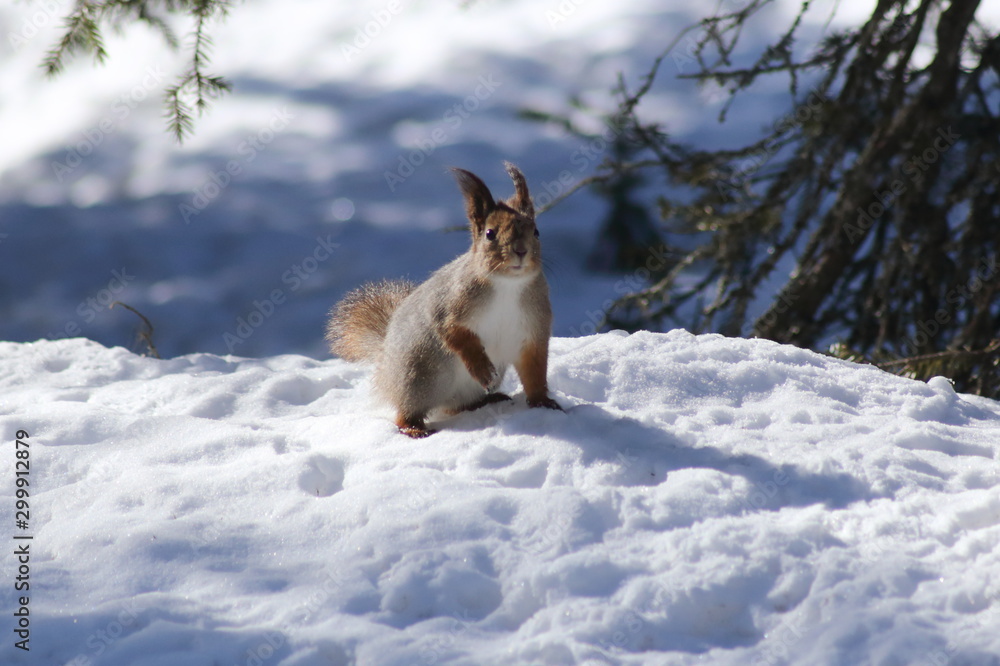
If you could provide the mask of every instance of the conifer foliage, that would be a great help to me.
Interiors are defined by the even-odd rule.
[[[212,99],[230,90],[230,83],[222,77],[206,72],[212,43],[207,28],[210,21],[226,14],[233,3],[229,0],[76,0],[72,9],[67,16],[61,37],[49,52],[43,64],[46,73],[51,76],[62,72],[67,58],[79,53],[90,54],[97,63],[103,63],[108,56],[105,46],[104,34],[107,28],[120,30],[137,21],[155,28],[172,48],[181,48],[180,39],[166,18],[171,15],[189,16],[194,24],[190,49],[191,53],[190,64],[186,72],[164,92],[168,126],[179,142],[192,131],[195,112],[202,113]]]
[[[693,330],[757,336],[827,351],[920,378],[941,374],[952,378],[960,389],[1000,397],[1000,283],[997,266],[1000,238],[1000,35],[974,19],[980,1],[880,0],[863,26],[831,31],[812,49],[794,48],[809,5],[806,1],[786,31],[745,67],[734,64],[737,45],[751,20],[763,14],[771,0],[750,0],[692,26],[658,58],[639,88],[631,93],[621,84],[618,111],[631,161],[608,155],[590,181],[615,180],[632,171],[671,185],[656,202],[664,241],[685,253],[647,288],[619,299],[607,314],[607,325],[630,329],[681,325]],[[723,150],[700,150],[678,144],[659,126],[641,119],[642,98],[652,89],[663,63],[679,56],[694,65],[685,76],[726,93],[720,121],[743,99],[739,93],[760,80],[781,76],[787,83],[791,108],[751,144]]]

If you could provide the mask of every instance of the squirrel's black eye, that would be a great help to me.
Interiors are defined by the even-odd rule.
[[[539,229],[538,231],[537,226],[534,231],[534,235],[536,238],[540,236]]]
[[[495,229],[486,229],[485,234],[486,239],[490,241],[494,241],[496,237],[496,233]]]

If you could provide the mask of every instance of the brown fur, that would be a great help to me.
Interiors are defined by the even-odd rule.
[[[529,407],[545,407],[555,409],[561,409],[555,401],[548,397],[547,380],[546,374],[547,370],[548,338],[532,341],[525,345],[515,366],[524,388]]]
[[[333,310],[326,329],[326,339],[335,355],[352,362],[377,361],[392,313],[402,301],[415,288],[415,284],[405,281],[387,281],[368,283],[348,294]]]
[[[525,177],[514,165],[509,162],[505,162],[505,167],[515,186],[515,194],[506,201],[508,205],[523,216],[533,219],[535,218],[533,203],[528,188]]]
[[[481,231],[488,215],[496,205],[488,188],[482,180],[474,174],[463,169],[453,168],[452,171],[463,194],[466,207],[466,215],[471,224],[474,236]]]
[[[490,390],[497,377],[496,369],[486,353],[481,340],[477,334],[464,326],[453,325],[442,329],[442,338],[446,345],[459,356],[470,373],[486,390]]]

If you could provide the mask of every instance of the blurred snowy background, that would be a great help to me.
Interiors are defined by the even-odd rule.
[[[325,358],[321,329],[326,311],[345,291],[367,279],[405,276],[417,281],[467,248],[467,236],[445,230],[464,223],[460,200],[447,166],[460,166],[477,172],[500,197],[512,191],[500,164],[506,158],[522,167],[537,198],[556,193],[564,171],[575,181],[586,177],[604,156],[560,128],[520,118],[524,108],[579,115],[568,102],[574,96],[599,109],[614,109],[613,89],[620,73],[634,89],[654,59],[686,26],[715,11],[739,8],[739,0],[710,4],[633,0],[614,2],[495,0],[464,4],[453,0],[336,2],[268,0],[242,3],[209,29],[215,43],[211,70],[232,80],[234,92],[214,102],[181,146],[166,130],[162,93],[187,66],[188,50],[171,51],[156,32],[140,24],[108,39],[106,65],[79,56],[55,79],[46,79],[39,64],[56,41],[71,1],[11,2],[0,8],[3,149],[0,160],[0,340],[82,337],[135,349],[136,316],[106,305],[118,298],[147,315],[155,327],[155,341],[165,358],[194,351],[257,356],[294,352]],[[541,217],[556,316],[555,336],[589,334],[607,300],[639,286],[633,276],[586,274],[583,263],[606,209],[603,200],[584,190]],[[740,97],[724,126],[715,121],[725,96],[675,77],[695,67],[684,51],[694,42],[694,33],[669,58],[641,113],[662,121],[667,132],[695,145],[716,146],[751,136],[785,108],[788,94],[781,84]],[[817,4],[804,34],[819,37],[833,26],[865,18],[870,1]],[[799,2],[783,0],[770,7],[741,48],[749,56],[788,24]],[[598,131],[598,118],[580,119]],[[182,35],[192,26],[177,22]]]

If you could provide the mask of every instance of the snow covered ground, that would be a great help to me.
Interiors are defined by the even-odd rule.
[[[457,189],[444,169],[451,164],[475,170],[502,197],[510,192],[500,161],[520,164],[536,196],[553,194],[563,170],[582,179],[602,156],[555,129],[518,119],[523,107],[563,111],[571,94],[599,104],[621,70],[635,84],[663,45],[708,7],[643,0],[604,2],[477,1],[463,11],[450,2],[410,1],[357,54],[347,49],[387,1],[262,0],[243,4],[215,28],[215,70],[232,78],[237,88],[198,122],[195,136],[179,148],[165,133],[159,93],[186,64],[142,28],[111,39],[105,68],[78,61],[57,81],[40,80],[36,66],[53,40],[67,0],[0,6],[3,150],[0,156],[0,337],[0,390],[0,435],[8,466],[0,468],[0,514],[9,546],[0,560],[0,664],[96,666],[570,663],[1000,665],[1000,499],[997,479],[1000,404],[954,393],[944,379],[921,384],[786,346],[681,333],[587,336],[608,298],[637,286],[642,275],[592,276],[581,269],[604,205],[585,191],[540,218],[559,336],[552,348],[551,385],[566,414],[508,405],[450,420],[440,434],[417,443],[396,435],[385,411],[369,402],[367,370],[327,358],[321,335],[324,313],[339,296],[366,279],[423,276],[466,249],[466,234],[441,231],[462,221]],[[690,64],[672,59],[643,112],[661,118],[671,132],[702,145],[751,136],[785,100],[781,88],[755,90],[721,128],[713,122],[722,97],[672,78]],[[16,450],[30,451],[30,654],[14,648],[17,610]],[[131,354],[135,316],[106,306],[115,298],[136,306],[153,321],[163,362]],[[786,0],[748,37],[747,52],[784,27],[793,0]],[[834,22],[862,17],[870,2],[841,2]],[[817,4],[806,31],[823,32],[831,8]]]
[[[784,345],[674,333],[615,333],[552,341],[551,387],[567,413],[526,409],[522,401],[440,422],[441,432],[418,442],[394,433],[390,412],[369,402],[368,371],[339,360],[316,361],[296,354],[255,360],[198,353],[160,361],[81,339],[0,344],[0,431],[7,461],[0,484],[4,533],[30,533],[30,654],[13,648],[14,564],[4,556],[0,600],[5,614],[0,663],[147,666],[390,664],[619,664],[986,665],[1000,662],[1000,403],[955,393],[944,378],[921,383]],[[30,528],[13,529],[13,449],[18,429],[30,434]]]

